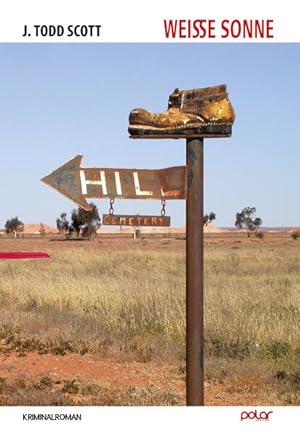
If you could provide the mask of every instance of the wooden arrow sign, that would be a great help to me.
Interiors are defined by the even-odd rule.
[[[80,167],[82,155],[78,155],[42,179],[42,181],[73,201],[85,210],[91,210],[85,198],[143,199],[185,199],[186,195],[186,171],[185,166],[172,167],[163,169],[126,169],[104,168],[86,168]]]

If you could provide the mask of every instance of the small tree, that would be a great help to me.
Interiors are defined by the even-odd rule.
[[[64,211],[63,213],[61,213],[60,217],[57,218],[56,223],[57,228],[59,232],[59,233],[63,234],[67,237],[69,233],[70,226],[68,221],[67,219],[67,215]]]
[[[101,219],[99,215],[98,209],[96,205],[90,202],[91,211],[87,211],[80,207],[76,210],[72,211],[71,219],[72,219],[70,230],[76,232],[77,236],[81,233],[83,237],[89,237],[96,233],[97,228],[101,225]]]
[[[216,219],[216,214],[213,212],[208,213],[210,214],[205,214],[203,220],[203,225],[206,226],[212,222],[212,221]]]
[[[17,238],[19,233],[23,231],[24,229],[24,223],[17,217],[9,219],[8,219],[5,224],[5,229],[7,234],[13,234],[15,238]]]
[[[100,225],[101,221],[98,210],[96,205],[90,202],[91,210],[87,211],[82,208],[74,209],[71,214],[71,223],[67,219],[67,215],[64,211],[56,221],[56,225],[58,230],[61,234],[65,234],[66,238],[70,238],[75,231],[77,238],[80,234],[84,237],[89,237],[94,234],[95,234],[97,229]]]
[[[261,218],[257,217],[253,218],[256,211],[256,207],[245,207],[240,213],[236,213],[236,217],[235,226],[239,229],[246,228],[247,230],[247,236],[249,237],[254,233],[256,232],[258,228],[262,225],[263,222]]]

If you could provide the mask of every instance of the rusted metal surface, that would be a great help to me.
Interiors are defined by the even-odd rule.
[[[166,168],[164,169],[130,169],[108,168],[84,168],[80,167],[82,155],[78,155],[42,179],[42,181],[73,201],[86,210],[90,209],[86,199],[91,198],[141,199],[185,199],[186,195],[186,170],[184,166]]]
[[[187,405],[196,405],[200,406],[204,405],[204,342],[203,309],[203,139],[187,139],[187,183],[186,222],[187,233],[186,244],[186,339],[187,374],[186,378],[187,392]]]
[[[157,227],[164,226],[170,226],[170,216],[136,215],[124,215],[104,214],[102,217],[102,224],[105,225],[131,226],[153,226]]]

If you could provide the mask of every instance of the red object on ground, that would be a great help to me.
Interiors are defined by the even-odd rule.
[[[3,259],[33,259],[46,258],[50,258],[50,257],[47,253],[39,252],[0,252],[0,260]]]

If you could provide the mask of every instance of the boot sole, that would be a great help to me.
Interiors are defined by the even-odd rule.
[[[142,125],[130,125],[128,129],[131,138],[195,138],[230,137],[232,132],[232,123],[212,123],[190,125],[187,127],[185,126],[161,128],[153,127]]]

